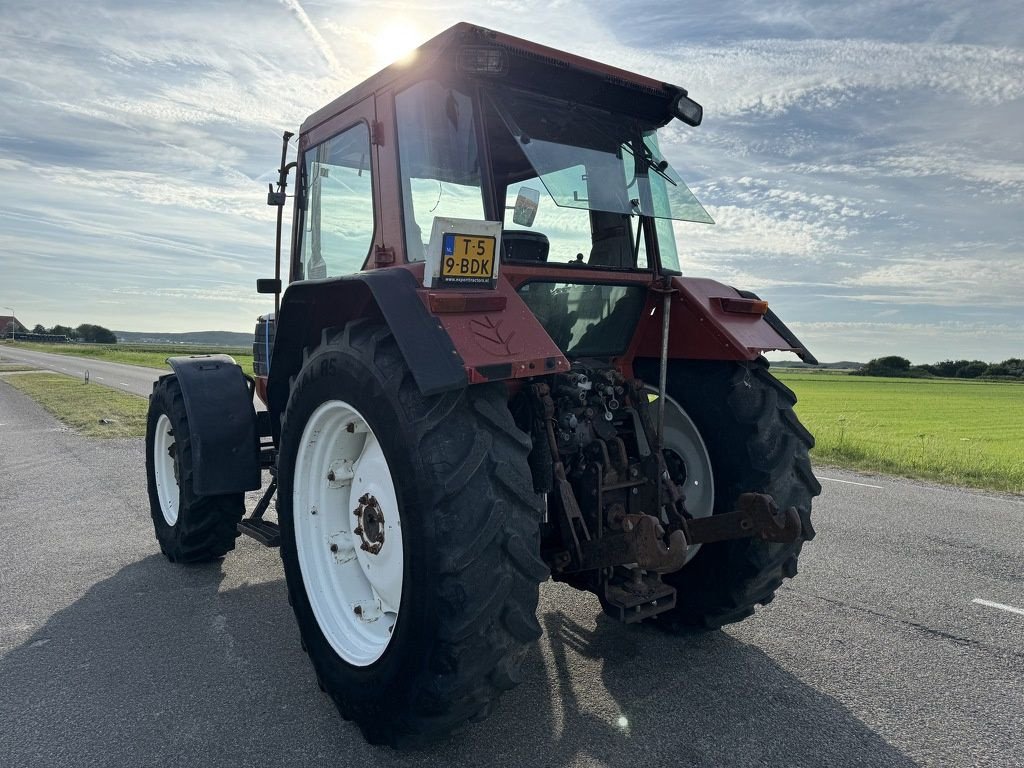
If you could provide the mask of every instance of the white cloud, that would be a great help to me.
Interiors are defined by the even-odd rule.
[[[1024,259],[975,256],[939,256],[907,258],[874,267],[860,274],[840,280],[840,285],[875,291],[866,293],[851,293],[846,296],[862,301],[927,304],[938,306],[954,306],[975,305],[1019,308],[1021,304],[1020,287],[1024,282]],[[991,247],[980,243],[976,249],[982,254]]]
[[[374,72],[393,24],[430,36],[461,19],[469,20],[686,86],[706,108],[705,125],[696,131],[677,125],[669,129],[665,149],[719,223],[713,227],[679,225],[680,251],[687,269],[761,292],[792,322],[885,318],[957,322],[985,311],[984,327],[1001,328],[1017,313],[1015,287],[1023,281],[1024,229],[1016,210],[1024,199],[1024,78],[1024,23],[1009,2],[967,8],[942,0],[926,4],[889,0],[840,6],[796,2],[774,7],[750,0],[651,1],[642,7],[527,0],[422,4],[387,0],[369,7],[296,1],[178,4],[69,2],[9,4],[0,20],[0,37],[13,43],[0,51],[0,183],[10,192],[0,215],[4,244],[0,300],[35,311],[46,325],[72,307],[78,320],[151,330],[214,327],[248,329],[253,311],[266,305],[250,291],[252,279],[270,269],[274,212],[265,206],[266,181],[279,159],[281,129],[294,129],[306,116]],[[909,330],[885,323],[860,331],[823,325],[805,330],[852,346],[924,338],[931,322]],[[976,343],[966,330],[949,333],[956,343]]]

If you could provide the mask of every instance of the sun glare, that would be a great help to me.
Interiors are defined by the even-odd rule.
[[[414,56],[414,49],[424,41],[423,35],[415,28],[409,25],[402,24],[388,26],[376,35],[375,42],[378,64],[384,66],[394,63],[409,64]]]

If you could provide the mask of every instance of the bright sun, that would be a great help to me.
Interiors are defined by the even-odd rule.
[[[424,41],[423,35],[414,27],[404,24],[395,24],[384,28],[381,32],[376,35],[375,42],[379,66],[385,66],[394,62],[409,63],[415,48]]]

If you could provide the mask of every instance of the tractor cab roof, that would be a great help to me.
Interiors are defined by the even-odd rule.
[[[660,127],[677,116],[693,125],[700,123],[699,107],[686,98],[686,89],[519,38],[463,22],[451,27],[415,49],[410,55],[380,71],[308,117],[302,125],[301,132],[306,133],[371,95],[389,88],[399,89],[415,82],[428,79],[449,80],[473,80],[485,86],[489,83],[510,85],[551,96],[571,97],[573,101],[609,111],[628,113],[652,128]],[[697,108],[696,116],[684,106],[680,115],[681,100]]]

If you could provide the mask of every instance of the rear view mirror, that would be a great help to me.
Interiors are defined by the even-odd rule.
[[[535,189],[527,187],[522,187],[518,194],[514,208],[513,219],[514,223],[521,226],[531,227],[535,219],[539,205],[540,197],[540,192]]]
[[[278,294],[281,292],[282,284],[281,279],[267,278],[257,279],[257,293],[262,294]]]

